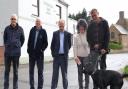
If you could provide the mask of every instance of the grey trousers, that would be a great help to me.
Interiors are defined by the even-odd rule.
[[[89,89],[89,75],[88,74],[84,74],[85,78],[85,88],[83,86],[83,61],[84,57],[79,57],[79,58],[81,62],[81,64],[79,66],[77,63],[78,71],[78,77],[79,89],[85,89]]]
[[[54,58],[53,63],[53,72],[52,76],[51,89],[56,89],[57,87],[59,76],[59,68],[61,68],[61,71],[63,83],[63,89],[68,89],[68,81],[67,74],[68,62],[68,58],[64,55],[58,55],[58,56]]]

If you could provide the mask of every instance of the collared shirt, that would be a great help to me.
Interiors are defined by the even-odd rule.
[[[64,32],[60,32],[60,45],[59,54],[64,54]]]
[[[39,28],[37,31],[36,29],[36,32],[34,44],[34,49],[36,46],[37,40],[39,32]]]

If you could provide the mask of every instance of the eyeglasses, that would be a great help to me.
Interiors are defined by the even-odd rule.
[[[17,20],[15,18],[11,18],[11,20]]]

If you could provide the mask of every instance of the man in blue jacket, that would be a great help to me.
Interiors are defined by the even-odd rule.
[[[58,24],[59,28],[59,30],[55,31],[53,34],[53,36],[51,44],[51,51],[53,58],[53,72],[51,85],[51,89],[55,89],[57,88],[59,73],[59,68],[61,68],[62,77],[63,81],[63,89],[67,89],[68,87],[67,71],[68,65],[68,56],[69,50],[71,47],[71,34],[68,32],[64,30],[65,25],[65,21],[63,20],[59,20]]]
[[[48,45],[47,38],[47,34],[45,30],[45,29],[42,28],[42,23],[40,18],[37,18],[35,24],[34,28],[33,26],[31,30],[30,29],[29,39],[28,37],[27,51],[29,55],[29,71],[30,85],[30,89],[35,89],[34,84],[34,70],[35,64],[37,64],[38,72],[38,88],[36,89],[42,89],[43,87],[43,77],[44,61],[44,52]]]
[[[17,17],[15,14],[11,16],[10,21],[11,19],[11,24],[5,28],[4,33],[4,38],[3,36],[4,40],[5,51],[4,55],[5,63],[5,67],[4,82],[4,89],[9,89],[9,75],[11,63],[13,64],[13,89],[18,89],[18,74],[19,60],[21,53],[21,48],[24,43],[25,38],[24,36],[24,32],[21,26],[18,25],[17,21]]]

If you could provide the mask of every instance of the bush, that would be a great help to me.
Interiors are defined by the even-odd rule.
[[[109,48],[114,50],[118,50],[123,48],[123,47],[120,43],[114,42],[110,42],[109,44]]]
[[[126,65],[123,70],[124,75],[125,74],[128,74],[128,65]]]

